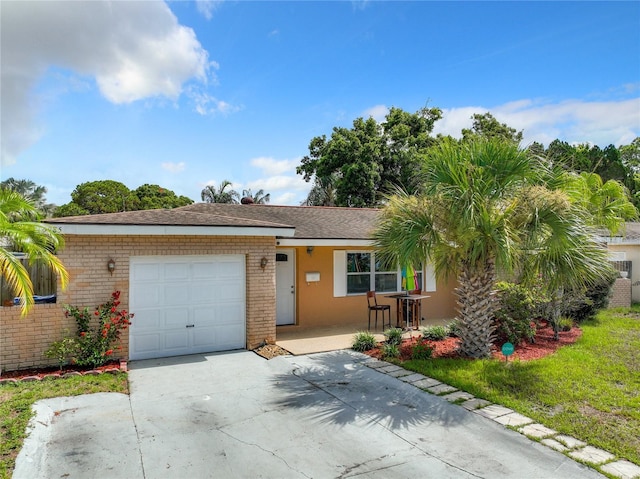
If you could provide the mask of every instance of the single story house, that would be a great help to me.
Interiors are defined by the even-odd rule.
[[[37,304],[26,318],[20,318],[20,307],[3,307],[0,322],[0,368],[6,371],[52,363],[42,355],[52,342],[75,332],[75,322],[63,315],[62,304],[92,308],[107,301],[113,291],[121,290],[121,307],[135,314],[127,337],[123,338],[122,358],[140,359],[256,347],[265,342],[275,342],[278,331],[336,325],[350,325],[354,330],[367,328],[367,290],[377,290],[380,301],[396,305],[383,295],[401,291],[401,270],[378,271],[370,237],[380,210],[372,209],[199,203],[170,210],[151,210],[46,219],[64,235],[66,244],[59,256],[71,276],[69,286],[65,291],[58,290],[57,304]],[[418,267],[418,278],[423,290],[431,297],[423,303],[422,316],[428,319],[453,318],[455,314],[454,279],[447,284],[437,283],[431,270]]]

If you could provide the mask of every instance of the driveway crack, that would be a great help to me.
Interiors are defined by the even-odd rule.
[[[275,452],[271,450],[265,448],[259,444],[245,441],[219,428],[218,431],[224,434],[228,437],[236,441],[245,445],[255,447],[277,459],[281,461],[287,468],[300,474],[307,478],[313,477],[293,467],[282,457]]]
[[[136,434],[136,438],[138,446],[138,451],[141,468],[142,474],[142,479],[146,479],[146,475],[143,456],[142,453],[142,445],[140,435],[133,411],[131,400],[131,396],[129,393],[128,398],[129,405],[133,426]]]

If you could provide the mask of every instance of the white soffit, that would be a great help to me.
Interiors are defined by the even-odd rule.
[[[115,235],[188,236],[272,236],[293,237],[296,228],[247,227],[215,226],[188,226],[166,225],[129,225],[107,224],[70,224],[48,223],[64,235]]]

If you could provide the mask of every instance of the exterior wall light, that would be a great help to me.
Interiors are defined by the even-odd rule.
[[[311,255],[312,254],[314,250],[314,246],[307,246],[306,250],[307,254]]]
[[[268,259],[266,257],[262,257],[261,262],[260,260],[260,265],[261,269],[265,269],[268,263]]]
[[[115,262],[113,259],[109,259],[108,263],[107,264],[107,269],[110,273],[112,276],[115,269]]]

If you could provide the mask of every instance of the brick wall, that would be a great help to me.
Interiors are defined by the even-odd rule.
[[[612,289],[611,297],[609,303],[609,308],[622,307],[631,307],[632,295],[631,280],[627,278],[618,278],[615,282]]]
[[[264,341],[275,342],[276,337],[275,316],[276,293],[275,288],[275,241],[272,237],[150,236],[91,236],[69,235],[65,237],[66,246],[59,256],[70,275],[69,287],[63,292],[58,289],[58,303],[36,305],[26,318],[20,318],[20,307],[2,307],[0,317],[0,370],[11,370],[56,364],[42,355],[53,341],[59,340],[67,334],[75,334],[75,321],[71,318],[65,318],[61,306],[67,304],[93,309],[96,305],[106,302],[114,290],[121,290],[120,308],[129,310],[129,256],[232,254],[244,254],[246,259],[246,348],[252,349]],[[124,334],[120,357],[128,358],[128,335]],[[116,266],[112,276],[107,270],[108,259],[114,259]],[[265,269],[259,268],[262,256],[270,259]]]

